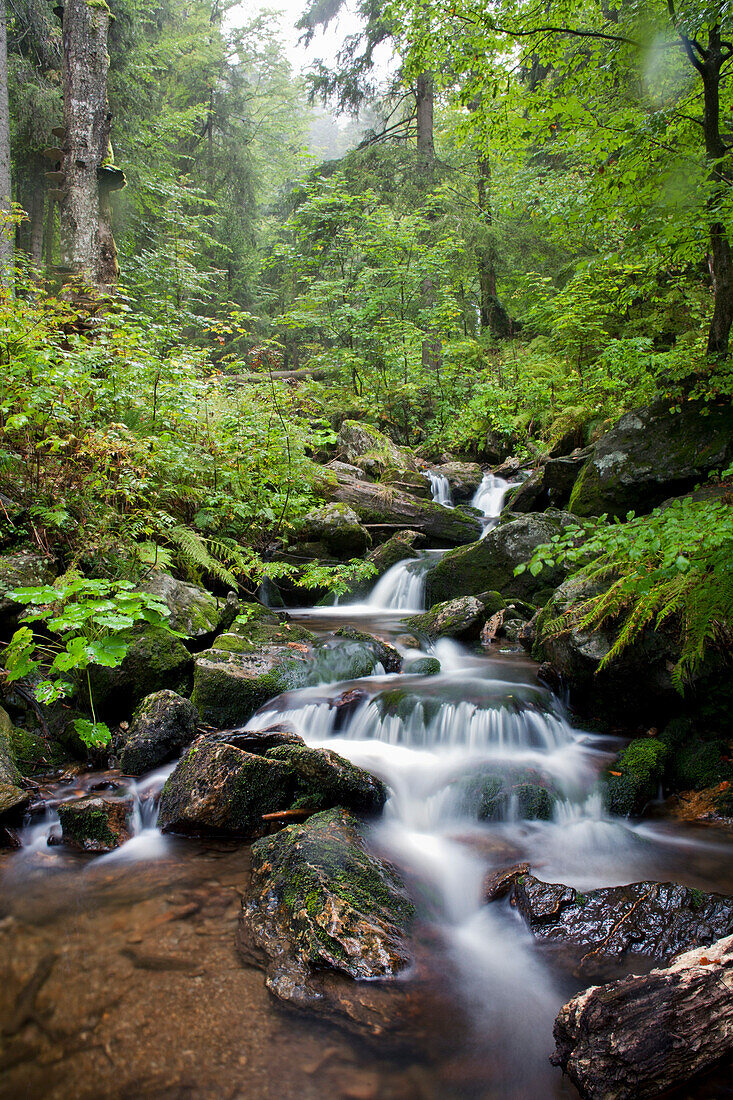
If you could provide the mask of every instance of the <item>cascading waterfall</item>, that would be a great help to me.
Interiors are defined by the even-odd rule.
[[[425,551],[418,557],[407,559],[398,563],[388,570],[378,581],[367,600],[367,607],[377,610],[401,610],[405,612],[419,612],[425,609],[425,590],[427,573],[431,565],[445,551],[435,550]]]
[[[502,510],[506,494],[514,484],[489,472],[484,476],[471,502],[472,506],[483,512],[485,518],[489,521],[484,530],[484,535],[494,526]]]
[[[445,476],[433,471],[427,471],[426,476],[430,482],[433,501],[445,507],[454,507],[449,480]]]

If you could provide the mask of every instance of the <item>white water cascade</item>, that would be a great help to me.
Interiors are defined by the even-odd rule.
[[[427,573],[433,561],[444,552],[437,550],[424,551],[420,556],[399,562],[388,570],[377,583],[366,601],[368,607],[375,610],[401,610],[407,613],[416,613],[425,609],[425,592]]]
[[[439,474],[434,471],[427,471],[426,476],[430,482],[433,501],[445,507],[454,507],[449,480],[443,475]]]
[[[514,484],[489,472],[484,476],[471,502],[472,506],[483,512],[485,518],[489,521],[484,530],[484,535],[494,526],[501,512],[506,494]]]

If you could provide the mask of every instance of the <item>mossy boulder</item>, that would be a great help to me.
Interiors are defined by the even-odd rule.
[[[436,467],[434,472],[447,478],[454,501],[458,503],[470,503],[483,478],[483,471],[479,463],[456,461],[452,460]]]
[[[722,785],[723,792],[727,792],[733,782],[733,766],[729,744],[720,734],[721,727],[715,722],[712,728],[697,715],[693,717],[678,717],[669,722],[660,735],[660,739],[668,748],[664,776],[665,787],[677,792],[699,791]]]
[[[22,778],[15,761],[13,750],[13,727],[9,716],[4,709],[0,707],[0,816],[11,811],[20,811],[30,800],[30,794],[20,786]]]
[[[313,634],[298,625],[281,622],[275,614],[257,605],[248,605],[244,619],[237,619],[227,632],[218,636],[212,648],[196,655],[194,665],[194,682],[192,700],[204,722],[219,728],[228,728],[243,724],[267,701],[284,691],[306,685],[311,672]]]
[[[669,710],[679,704],[679,696],[675,689],[671,671],[679,657],[679,645],[671,628],[648,629],[601,668],[616,641],[618,629],[612,622],[590,630],[567,624],[561,630],[556,623],[575,609],[584,607],[590,599],[603,591],[598,583],[576,573],[558,587],[540,613],[536,622],[533,655],[539,662],[548,662],[556,674],[568,684],[574,705],[597,720],[617,720],[632,712],[636,719],[648,720],[655,725],[665,719]]]
[[[606,777],[605,802],[610,812],[625,816],[640,814],[649,800],[656,796],[663,773],[669,747],[657,738],[640,738],[631,741],[607,770]]]
[[[428,574],[426,582],[426,599],[429,607],[458,596],[475,595],[489,591],[498,591],[504,597],[517,597],[541,603],[541,596],[549,593],[564,579],[565,573],[561,567],[545,568],[536,578],[527,570],[517,576],[513,575],[516,566],[527,562],[538,545],[548,542],[572,519],[565,513],[549,511],[542,514],[526,514],[510,520],[492,530],[481,540],[448,552]]]
[[[267,758],[285,763],[291,768],[294,776],[293,809],[305,808],[319,810],[337,805],[361,814],[376,814],[381,812],[388,797],[388,791],[382,781],[352,763],[332,750],[311,748],[304,745],[284,745],[267,750]]]
[[[395,647],[373,634],[348,627],[344,627],[335,631],[336,638],[355,642],[365,647],[377,662],[381,663],[386,673],[395,673],[400,671],[402,664],[402,658],[399,652]]]
[[[178,756],[182,750],[194,740],[198,719],[198,712],[191,701],[170,690],[162,690],[145,698],[135,713],[121,751],[119,761],[121,770],[126,774],[139,776]]]
[[[32,551],[22,551],[17,553],[0,556],[0,640],[8,638],[18,625],[19,617],[23,610],[23,605],[10,598],[7,593],[15,589],[53,583],[57,571],[53,560],[50,556]]]
[[[581,471],[572,491],[569,507],[572,512],[581,516],[607,514],[623,518],[630,509],[638,514],[649,512],[669,497],[682,494],[693,488],[711,472],[727,468],[733,460],[733,405],[729,402],[688,402],[674,412],[664,400],[627,414],[595,443],[590,458]]]
[[[337,446],[345,459],[371,474],[377,474],[388,469],[403,470],[416,470],[417,466],[414,457],[408,450],[398,447],[392,440],[377,429],[362,422],[347,419],[342,424],[337,437]]]
[[[170,613],[168,624],[173,630],[189,639],[196,639],[212,634],[228,625],[237,613],[236,602],[220,600],[202,588],[175,578],[169,574],[159,570],[153,570],[140,586],[141,590],[156,597],[168,606]]]
[[[129,816],[132,810],[132,800],[128,798],[104,798],[96,796],[89,796],[84,798],[61,803],[58,808],[63,843],[80,851],[100,853],[112,851],[130,839]]]
[[[291,826],[252,845],[252,875],[248,892],[243,898],[238,943],[247,958],[254,952],[268,963],[267,987],[278,997],[304,1008],[314,998],[307,985],[313,971],[328,969],[360,981],[395,979],[410,963],[411,957],[408,935],[414,908],[396,871],[367,851],[356,818],[341,808],[314,815],[303,825]]]
[[[344,560],[365,554],[372,542],[368,531],[361,524],[357,513],[345,503],[332,503],[312,510],[304,516],[297,529],[297,537],[306,542],[317,542],[324,546],[327,553]]]
[[[292,770],[287,763],[247,752],[226,743],[199,738],[184,755],[162,789],[159,806],[158,825],[164,831],[200,834],[226,834],[249,837],[262,835],[267,829],[262,819],[263,814],[284,809],[290,804],[293,786]]]
[[[53,737],[47,738],[36,730],[13,726],[10,737],[12,754],[16,764],[22,775],[30,777],[61,766],[70,762],[72,757],[68,747]]]
[[[232,736],[233,743],[218,739],[199,738],[182,758],[164,786],[161,795],[158,822],[163,831],[230,834],[249,837],[261,835],[268,830],[262,815],[290,810],[319,810],[338,805],[366,814],[380,813],[387,799],[387,790],[381,781],[331,750],[310,748],[301,743],[281,743],[269,748],[255,738],[239,741],[236,731]],[[258,749],[254,753],[242,745]]]
[[[379,480],[381,484],[391,486],[417,497],[428,500],[432,499],[432,493],[429,481],[422,472],[400,469],[389,469],[383,471],[380,475]]]
[[[474,816],[479,820],[500,821],[515,817],[521,820],[551,820],[559,794],[550,780],[545,776],[530,769],[519,769],[497,766],[457,779],[452,785],[453,796],[462,812]]]
[[[187,690],[193,663],[193,658],[180,639],[164,627],[146,626],[135,631],[129,650],[121,665],[115,668],[91,665],[90,673],[95,706],[101,715],[128,714],[147,696],[162,689]]]
[[[413,659],[405,662],[403,672],[407,674],[427,676],[438,675],[441,671],[441,663],[437,658],[425,656]]]
[[[485,592],[478,596],[463,596],[433,605],[429,611],[406,619],[405,623],[408,628],[428,638],[449,637],[469,640],[478,638],[483,625],[492,614],[506,606],[498,592]]]

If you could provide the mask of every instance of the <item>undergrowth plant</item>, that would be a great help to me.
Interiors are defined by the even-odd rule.
[[[516,574],[528,568],[534,575],[559,562],[591,582],[595,592],[544,625],[545,634],[556,635],[571,629],[590,631],[606,625],[614,627],[615,642],[599,666],[603,668],[646,630],[668,626],[676,632],[681,652],[672,676],[679,691],[695,678],[709,648],[728,649],[733,641],[733,509],[722,501],[696,501],[684,497],[645,516],[628,515],[626,522],[610,522],[605,516],[571,525],[549,543],[537,547],[528,563],[517,566]]]
[[[141,623],[166,628],[169,611],[166,605],[152,595],[134,590],[131,582],[87,579],[77,574],[66,574],[54,584],[19,588],[9,593],[11,598],[28,606],[20,619],[25,623],[42,624],[43,632],[32,626],[25,625],[16,630],[2,655],[4,679],[10,683],[41,673],[42,677],[34,686],[35,699],[44,706],[77,693],[83,679],[86,683],[91,719],[76,719],[73,726],[81,740],[89,747],[101,747],[110,740],[110,730],[106,724],[97,720],[90,672],[91,666],[119,667],[131,646],[133,628]]]

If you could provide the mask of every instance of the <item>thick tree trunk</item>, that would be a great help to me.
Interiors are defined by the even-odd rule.
[[[431,172],[435,157],[434,140],[434,84],[432,72],[420,73],[417,79],[416,99],[417,121],[417,154]]]
[[[720,133],[720,78],[722,66],[733,56],[733,46],[721,40],[720,26],[714,25],[709,28],[707,48],[703,47],[680,31],[680,37],[687,57],[702,78],[704,103],[703,126],[706,155],[712,166],[709,177],[713,187],[709,202],[711,212],[709,261],[714,297],[714,307],[708,337],[707,351],[710,356],[722,359],[727,357],[731,328],[733,324],[733,259],[726,225],[716,216],[732,181],[728,160],[729,150]]]
[[[107,102],[107,77],[108,69],[107,38],[110,14],[104,0],[66,0],[63,19],[63,53],[64,119],[66,130],[64,168],[66,174],[61,211],[62,258],[71,275],[101,290],[116,279],[116,262],[111,264],[108,219],[101,208],[98,172],[107,153],[111,123]]]
[[[567,1073],[585,1100],[649,1100],[685,1082],[733,1053],[733,935],[704,948],[697,948],[677,957],[668,968],[654,970],[643,976],[632,976],[604,986],[595,986],[577,995],[560,1010],[554,1028],[556,1051],[551,1061]]]
[[[12,288],[13,239],[14,233],[11,219],[12,211],[11,164],[10,151],[10,120],[8,86],[7,37],[7,17],[5,0],[0,0],[0,216],[2,220],[0,227],[0,283],[7,288]]]
[[[496,283],[495,255],[493,245],[490,240],[485,245],[479,245],[477,260],[480,296],[480,314],[481,330],[490,332],[496,337],[505,338],[511,335],[513,326],[509,315],[497,296]],[[477,164],[478,171],[477,180],[478,203],[483,224],[489,232],[492,222],[491,191],[491,167],[489,157],[485,155],[480,155]]]

